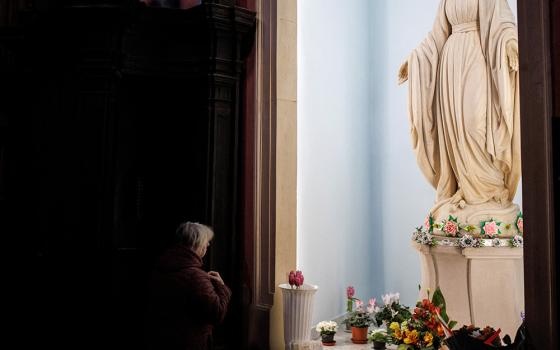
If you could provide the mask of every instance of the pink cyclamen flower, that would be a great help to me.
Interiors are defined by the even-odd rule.
[[[457,223],[451,220],[447,221],[444,227],[444,232],[448,233],[447,234],[455,236],[456,235],[458,230],[458,227]]]
[[[485,234],[491,237],[492,237],[498,234],[498,227],[495,221],[489,221],[491,222],[486,222],[484,226],[484,230]]]
[[[354,287],[352,286],[348,286],[347,289],[347,298],[350,299],[354,296],[355,292]]]
[[[376,300],[375,298],[370,298],[368,304],[367,309],[368,313],[373,313],[375,311],[376,307],[375,308]]]
[[[523,218],[521,217],[519,217],[517,221],[517,226],[520,232],[523,233]]]
[[[355,306],[356,310],[363,310],[363,305],[364,305],[362,301],[360,299],[356,299],[355,302]]]
[[[290,271],[289,276],[289,282],[290,286],[291,286],[295,285],[296,282],[295,281],[296,273],[295,275],[294,271]]]

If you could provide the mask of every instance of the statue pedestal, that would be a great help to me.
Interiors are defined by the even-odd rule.
[[[458,326],[473,324],[479,327],[491,326],[496,329],[501,328],[501,336],[508,334],[513,338],[521,322],[520,315],[524,310],[523,248],[487,247],[462,249],[458,247],[442,246],[430,246],[412,242],[413,246],[420,254],[422,276],[421,283],[421,298],[426,298],[426,288],[434,291],[438,285],[443,293],[446,300],[448,316],[458,322]]]

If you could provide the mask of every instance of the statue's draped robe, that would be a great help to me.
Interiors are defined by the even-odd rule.
[[[517,41],[517,31],[512,13],[506,0],[442,0],[432,30],[420,45],[413,51],[408,60],[409,78],[409,113],[413,146],[422,172],[437,191],[437,202],[459,203],[463,201],[470,205],[475,205],[493,200],[499,203],[511,203],[516,191],[520,175],[519,86],[517,72],[510,71],[506,51],[506,45],[510,39]]]

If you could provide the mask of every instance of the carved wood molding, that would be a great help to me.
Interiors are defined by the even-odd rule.
[[[518,0],[519,29],[521,125],[523,185],[523,204],[525,228],[527,234],[524,245],[525,297],[526,321],[530,338],[529,349],[556,349],[558,345],[557,332],[556,262],[554,228],[554,207],[552,169],[553,164],[552,151],[552,82],[550,36],[550,2],[546,0]]]
[[[25,0],[2,0],[0,3],[0,27],[4,26],[8,26],[15,25],[17,21],[18,12],[25,8],[26,4],[31,1]]]

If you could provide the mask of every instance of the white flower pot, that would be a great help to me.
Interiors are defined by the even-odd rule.
[[[297,345],[311,341],[311,324],[313,308],[314,296],[319,286],[305,284],[297,289],[294,286],[293,290],[289,284],[282,284],[278,286],[282,289],[283,299],[284,335],[285,347],[288,349],[297,348]]]

